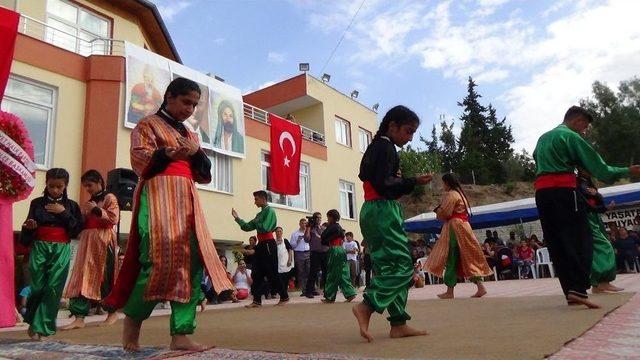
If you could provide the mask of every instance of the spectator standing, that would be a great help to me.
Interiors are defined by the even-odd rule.
[[[305,294],[305,289],[310,269],[310,250],[309,241],[304,237],[307,223],[307,221],[304,217],[299,222],[299,228],[291,234],[290,240],[290,244],[294,251],[294,261],[298,287],[302,292],[303,297]]]
[[[294,257],[293,250],[288,239],[283,238],[283,230],[280,226],[275,229],[278,258],[278,275],[282,284],[283,288],[287,291],[289,287],[289,281],[291,272],[293,268],[293,259]]]
[[[328,246],[322,245],[321,240],[321,235],[323,231],[322,220],[322,214],[318,212],[315,212],[307,224],[304,237],[310,246],[310,270],[306,285],[305,294],[306,297],[311,298],[320,294],[316,289],[316,282],[322,287],[325,281],[318,274],[318,272],[322,271],[322,277],[326,277],[327,272],[326,265],[326,254],[328,250]]]
[[[356,241],[354,241],[352,232],[346,232],[345,237],[346,241],[342,245],[346,253],[347,260],[350,271],[350,277],[353,287],[358,288],[358,283],[357,279],[358,277],[357,269],[358,255],[359,249]]]

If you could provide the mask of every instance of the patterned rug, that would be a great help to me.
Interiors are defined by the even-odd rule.
[[[86,345],[70,344],[62,342],[46,341],[41,342],[18,340],[0,339],[0,359],[23,360],[34,360],[38,359],[49,360],[87,360],[110,359],[145,359],[149,360],[172,359],[188,360],[207,359],[269,360],[281,359],[286,360],[353,360],[366,358],[335,354],[289,354],[258,351],[251,351],[220,349],[213,349],[202,352],[172,351],[165,348],[153,347],[142,348],[140,352],[133,354],[125,352],[120,346],[98,345]]]

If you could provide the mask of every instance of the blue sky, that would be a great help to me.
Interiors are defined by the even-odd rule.
[[[566,108],[589,95],[592,82],[600,79],[615,88],[620,81],[640,74],[640,28],[637,24],[640,0],[511,0],[401,1],[365,0],[354,22],[324,72],[331,74],[331,85],[346,94],[357,88],[360,94],[358,100],[368,106],[380,103],[380,118],[387,109],[397,104],[408,105],[420,115],[422,122],[419,132],[426,137],[442,115],[459,125],[460,108],[455,104],[465,95],[468,76],[474,76],[485,104],[491,102],[512,126],[516,143],[513,148],[532,150],[539,135],[559,122]],[[363,0],[341,1],[282,0],[274,1],[153,0],[158,6],[185,65],[200,71],[216,74],[246,93],[297,75],[299,62],[310,62],[312,75],[319,77],[328,58]]]

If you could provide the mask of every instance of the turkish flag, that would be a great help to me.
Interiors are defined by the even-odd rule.
[[[276,115],[269,113],[269,119],[271,126],[271,135],[270,149],[271,153],[270,170],[270,180],[268,183],[268,190],[279,194],[296,195],[300,193],[299,175],[300,169],[302,138],[301,126],[284,119]]]
[[[2,100],[8,79],[12,62],[14,51],[15,42],[17,35],[18,25],[20,17],[19,13],[0,7],[0,100]]]

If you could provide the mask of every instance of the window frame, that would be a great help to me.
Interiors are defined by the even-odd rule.
[[[352,138],[351,123],[347,120],[339,116],[335,115],[334,126],[334,131],[336,132],[335,136],[336,140],[336,143],[346,147],[351,148],[353,143]],[[340,142],[338,135],[337,127],[338,123],[344,124],[346,129],[346,133],[345,135],[346,139],[346,143]],[[340,131],[340,136],[342,136],[342,131]]]
[[[57,123],[58,87],[35,80],[19,75],[11,73],[9,77],[9,81],[19,81],[32,86],[43,88],[52,92],[52,99],[51,104],[45,104],[19,98],[9,95],[6,90],[1,102],[8,100],[26,106],[32,106],[41,109],[48,110],[45,141],[44,160],[42,164],[36,162],[35,160],[36,169],[45,171],[51,168],[55,138],[55,124]]]
[[[357,212],[356,194],[356,190],[355,183],[350,182],[346,180],[339,179],[338,190],[339,188],[339,197],[340,213],[342,218],[350,220],[356,220],[358,215]],[[345,193],[348,202],[348,194],[351,194],[352,198],[352,217],[348,216],[343,212],[342,203],[342,194]],[[351,191],[341,188],[344,183],[346,189],[349,185],[351,187]]]
[[[220,193],[229,195],[233,195],[233,158],[229,156],[215,152],[211,150],[203,149],[206,155],[212,163],[211,169],[212,173],[211,175],[212,179],[210,183],[204,184],[197,183],[196,187],[201,190],[212,192]],[[224,161],[228,161],[228,173],[226,181],[229,185],[229,191],[222,189],[218,188],[218,180],[220,159],[223,159]]]
[[[263,177],[263,171],[266,167],[266,176],[268,179],[268,173],[270,166],[270,152],[265,150],[260,150],[260,180],[262,189],[265,190],[272,200],[275,196],[284,197],[285,204],[277,202],[269,201],[269,205],[279,208],[308,213],[310,212],[312,207],[311,202],[311,168],[310,163],[301,161],[301,165],[298,178],[300,182],[300,177],[304,176],[306,177],[305,202],[306,208],[302,208],[288,205],[290,203],[289,198],[300,195],[287,195],[275,194],[267,189],[267,179]],[[265,155],[269,155],[269,161],[265,160]],[[306,173],[303,172],[303,168],[306,168]]]
[[[361,153],[365,153],[367,148],[371,143],[373,139],[373,133],[361,127],[359,127],[359,141],[360,151]],[[367,142],[366,146],[363,146],[361,134],[364,134],[367,138]]]
[[[75,28],[75,34],[68,34],[74,36],[75,42],[75,48],[72,52],[85,56],[90,55],[93,49],[89,49],[89,53],[85,54],[81,45],[81,41],[87,42],[91,42],[82,38],[81,37],[81,32],[99,39],[112,39],[114,19],[91,8],[71,0],[55,0],[76,8],[76,22],[73,23],[48,11],[47,7],[50,0],[47,0],[47,3],[45,7],[45,23],[58,31],[62,31],[49,24],[48,19],[52,19],[64,25]],[[107,32],[106,36],[99,35],[83,28],[80,24],[80,14],[82,11],[107,22]],[[49,41],[47,31],[45,31],[45,41],[59,47],[72,51],[66,47],[55,44],[53,40]],[[107,44],[104,50],[104,55],[108,55],[111,54],[110,44]]]

